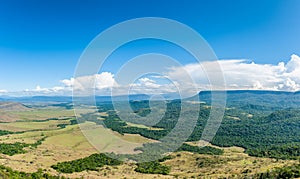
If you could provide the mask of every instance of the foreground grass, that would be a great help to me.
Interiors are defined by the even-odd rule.
[[[291,178],[299,178],[300,176],[300,164],[293,164],[295,165],[280,167],[282,168],[276,168],[270,171],[268,170],[267,172],[256,174],[253,176],[254,178],[267,179],[274,179]]]
[[[21,132],[33,130],[48,130],[60,128],[58,126],[62,124],[68,124],[69,120],[46,120],[44,121],[37,122],[27,121],[23,121],[7,123],[0,123],[0,129],[3,129],[8,130],[14,132]]]
[[[171,167],[169,166],[163,165],[157,161],[153,161],[149,162],[139,163],[138,162],[137,167],[135,170],[137,172],[149,174],[161,174],[166,175],[170,173]]]
[[[30,173],[16,171],[11,169],[11,168],[0,165],[0,178],[5,179],[39,179],[43,178],[50,179],[63,179],[66,177],[54,176],[43,172],[42,169],[40,169],[36,172]]]
[[[182,178],[186,177],[187,178],[244,178],[251,177],[258,173],[262,173],[266,172],[275,168],[280,168],[287,165],[297,164],[299,161],[291,160],[280,160],[267,158],[253,157],[248,155],[244,153],[244,149],[237,147],[221,147],[225,152],[221,155],[208,155],[186,152],[177,152],[171,155],[176,156],[172,159],[162,163],[168,166],[171,166],[171,171],[169,175],[176,177]]]

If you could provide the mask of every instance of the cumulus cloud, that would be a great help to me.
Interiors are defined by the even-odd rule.
[[[66,87],[72,87],[81,90],[86,90],[87,87],[93,87],[96,89],[110,88],[111,87],[115,85],[117,85],[115,81],[114,76],[112,73],[108,72],[102,72],[102,73],[89,76],[82,76],[75,79],[74,78],[61,80],[61,84],[62,82],[65,86]]]
[[[296,91],[300,90],[300,57],[296,55],[292,55],[290,61],[287,63],[281,62],[277,65],[265,64],[257,64],[253,62],[249,62],[248,60],[221,60],[217,62],[221,68],[226,84],[226,89],[233,89],[272,90]],[[184,85],[184,78],[181,78],[183,71],[188,71],[191,77],[199,88],[204,88],[204,89],[210,85],[206,72],[211,72],[211,74],[217,73],[218,69],[215,61],[207,61],[200,64],[189,64],[182,67],[175,67],[170,70],[166,75],[175,79],[180,79],[182,85]],[[212,86],[213,89],[217,89],[217,86]],[[211,75],[210,78],[215,76]]]
[[[114,74],[113,74],[109,72],[101,72],[103,73],[87,76],[81,76],[76,78],[66,79],[60,81],[64,86],[64,88],[69,89],[73,89],[77,96],[78,95],[93,95],[96,91],[96,95],[98,93],[102,93],[105,95],[109,95],[110,90],[113,86],[117,87],[118,85],[115,80],[114,78]]]
[[[2,89],[0,89],[0,93],[7,93],[9,91]]]
[[[73,93],[78,96],[83,95],[116,95],[139,94],[157,94],[170,93],[175,92],[173,84],[169,83],[159,83],[153,79],[156,77],[149,78],[147,77],[140,78],[135,82],[131,84],[125,84],[119,85],[115,78],[113,74],[108,72],[102,72],[102,73],[89,76],[84,76],[76,78],[67,79],[61,80],[61,82],[65,88],[69,88],[73,89]]]

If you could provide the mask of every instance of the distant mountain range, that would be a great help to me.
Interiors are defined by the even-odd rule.
[[[226,94],[226,101],[228,106],[246,106],[252,105],[270,107],[274,106],[281,107],[300,107],[300,92],[271,91],[253,90],[231,90],[229,91],[212,91],[216,94],[221,93]],[[71,103],[73,100],[72,96],[43,96],[21,97],[17,97],[1,96],[0,101],[11,101],[25,103],[37,103],[35,102],[44,103]],[[95,98],[97,102],[111,102],[113,98],[114,101],[141,100],[149,100],[151,96],[143,94],[138,94],[136,95],[131,95],[113,96],[115,97],[107,96],[96,96]],[[197,101],[200,97],[200,100],[209,104],[211,103],[211,91],[201,91],[198,95],[184,99],[191,101]],[[88,96],[90,97],[76,97],[75,99],[76,101],[87,102],[94,97]],[[164,98],[170,100],[179,98],[177,94],[167,94],[163,96]]]
[[[0,99],[0,101],[11,101],[25,103],[34,103],[38,102],[43,103],[49,102],[58,103],[64,102],[65,103],[73,102],[73,97],[71,96],[38,96],[22,97],[18,97],[2,96]],[[120,101],[135,100],[149,100],[150,98],[150,96],[142,94],[137,94],[139,95],[128,95],[130,96],[125,95],[112,97],[110,96],[98,96],[92,97],[94,96],[80,97],[75,97],[74,100],[84,102],[90,101],[90,99],[95,98],[96,101],[99,102],[109,102],[113,100]]]
[[[226,107],[236,107],[249,110],[251,109],[255,110],[268,111],[272,111],[285,108],[296,108],[300,107],[300,91],[295,92],[277,91],[272,91],[252,90],[234,90],[230,91],[214,91],[215,94],[222,93],[226,92]],[[211,91],[202,91],[197,95],[187,99],[190,100],[196,100],[200,98],[200,101],[210,104],[211,102]]]

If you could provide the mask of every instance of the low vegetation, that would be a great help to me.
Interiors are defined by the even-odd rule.
[[[7,179],[39,179],[43,178],[48,179],[65,179],[65,177],[55,176],[49,174],[42,171],[44,170],[40,169],[36,172],[32,173],[21,172],[13,170],[11,168],[0,165],[0,178]]]
[[[150,161],[152,162],[147,162],[139,163],[137,164],[137,168],[134,170],[137,172],[151,174],[161,174],[166,175],[170,173],[171,167],[161,164],[157,161]]]
[[[71,119],[69,124],[64,123],[56,125],[58,126],[56,127],[64,128],[69,125],[74,125],[78,124],[78,123],[76,119],[72,119],[72,121]]]
[[[80,172],[86,170],[90,170],[94,171],[97,170],[101,167],[105,166],[106,165],[113,166],[122,164],[122,162],[115,159],[113,159],[104,154],[100,153],[102,154],[94,154],[88,157],[76,160],[63,162],[50,166],[54,169],[58,171],[63,173],[67,173]]]
[[[0,153],[11,156],[17,154],[27,153],[25,152],[27,151],[23,149],[26,147],[31,147],[35,148],[43,143],[41,142],[45,140],[45,137],[43,138],[32,144],[20,143],[21,142],[11,143],[0,143]]]
[[[25,152],[24,148],[29,146],[29,144],[22,143],[18,142],[14,143],[11,144],[9,142],[8,144],[4,143],[1,143],[0,146],[0,153],[7,155],[11,155],[10,156],[17,154],[26,153],[26,150]]]
[[[295,178],[299,178],[300,176],[300,164],[296,164],[296,165],[287,166],[280,168],[275,168],[274,170],[270,171],[268,170],[267,172],[261,173],[254,175],[255,178],[266,179],[284,179]]]
[[[14,132],[9,131],[5,130],[0,130],[0,136],[4,135],[13,134]]]

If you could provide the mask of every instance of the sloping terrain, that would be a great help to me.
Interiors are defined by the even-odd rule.
[[[0,111],[23,111],[30,110],[30,108],[29,108],[24,105],[20,103],[14,102],[0,102]]]

